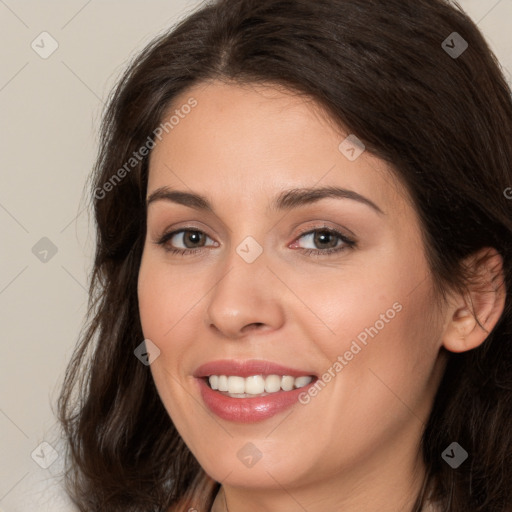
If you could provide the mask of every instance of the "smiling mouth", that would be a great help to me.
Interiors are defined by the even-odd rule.
[[[301,388],[306,386],[316,379],[316,376],[307,375],[296,377],[288,375],[279,375],[275,374],[265,375],[260,374],[246,377],[231,375],[212,375],[203,378],[211,389],[229,397],[236,398],[253,398],[265,396],[280,392],[286,392]]]

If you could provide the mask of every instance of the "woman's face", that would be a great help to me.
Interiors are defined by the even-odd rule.
[[[398,466],[409,472],[418,456],[419,439],[440,379],[441,322],[435,312],[432,285],[416,213],[388,167],[327,120],[313,102],[278,89],[261,86],[239,86],[213,82],[192,88],[176,100],[171,115],[178,109],[177,118],[152,151],[147,196],[149,200],[147,233],[138,282],[140,314],[145,338],[151,340],[161,352],[150,366],[161,400],[185,442],[208,474],[226,485],[243,488],[296,488],[381,473],[390,467],[389,479]],[[212,390],[206,382],[211,374],[213,386],[229,391]]]

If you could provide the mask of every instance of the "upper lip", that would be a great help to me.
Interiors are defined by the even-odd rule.
[[[208,362],[198,367],[195,371],[193,375],[198,378],[208,377],[212,375],[221,375],[247,377],[254,375],[287,375],[295,377],[306,376],[315,376],[315,374],[309,370],[301,370],[284,366],[270,361],[269,360],[220,360]]]

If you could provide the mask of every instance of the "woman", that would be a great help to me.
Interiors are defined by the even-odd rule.
[[[90,291],[90,322],[70,366],[60,401],[60,415],[69,444],[69,490],[81,510],[136,511],[412,511],[512,511],[511,433],[512,373],[512,204],[507,193],[512,183],[512,104],[510,91],[495,58],[475,25],[461,10],[441,0],[219,0],[198,10],[143,51],[117,85],[104,119],[102,142],[93,180],[97,249]]]

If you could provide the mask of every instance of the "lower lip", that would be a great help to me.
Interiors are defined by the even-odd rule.
[[[198,381],[203,400],[208,408],[215,414],[221,418],[229,421],[241,423],[252,423],[265,420],[287,409],[297,403],[300,394],[307,391],[309,387],[313,385],[314,381],[307,385],[300,388],[289,391],[281,391],[269,394],[261,397],[247,398],[233,398],[211,389],[204,379],[199,378]]]

